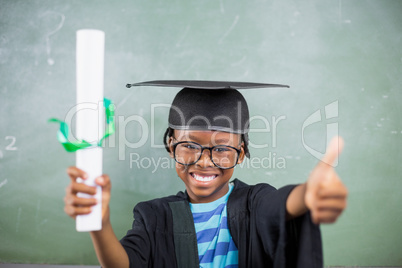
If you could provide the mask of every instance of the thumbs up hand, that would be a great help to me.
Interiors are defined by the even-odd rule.
[[[311,213],[312,221],[317,224],[322,223],[331,223],[335,222],[345,208],[346,206],[347,192],[346,188],[335,171],[333,165],[336,161],[343,147],[343,141],[341,137],[335,137],[330,142],[325,155],[318,165],[314,168],[309,177],[306,184],[306,191],[304,197],[305,204]]]

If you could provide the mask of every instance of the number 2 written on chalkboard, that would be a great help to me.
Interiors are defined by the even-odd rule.
[[[12,136],[7,136],[6,135],[5,140],[10,140],[10,143],[6,146],[5,150],[12,151],[18,150],[17,149],[17,147],[15,147],[16,139],[16,137]]]
[[[6,142],[5,149],[7,151],[15,151],[19,149],[16,146],[16,141],[17,141],[16,137],[12,136],[6,136],[5,138]],[[0,149],[0,158],[3,158],[3,153]]]

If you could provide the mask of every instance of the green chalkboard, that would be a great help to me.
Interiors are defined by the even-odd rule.
[[[402,219],[401,214],[402,190],[402,0],[345,1],[314,0],[184,1],[140,0],[104,1],[38,1],[0,0],[0,263],[97,264],[88,233],[76,233],[74,221],[63,213],[64,188],[70,183],[64,170],[75,163],[75,155],[64,151],[56,139],[57,125],[46,123],[51,116],[63,119],[75,103],[75,35],[77,30],[87,28],[102,29],[106,35],[105,74],[105,95],[116,103],[117,133],[106,143],[104,153],[104,172],[110,175],[113,185],[111,207],[112,224],[119,238],[131,227],[133,206],[140,201],[176,193],[184,188],[162,146],[162,137],[167,125],[167,107],[178,90],[173,88],[125,88],[125,84],[160,79],[230,80],[289,84],[291,89],[260,89],[244,92],[252,115],[251,158],[235,170],[235,176],[249,183],[266,182],[278,187],[288,184],[304,182],[323,151],[329,136],[337,133],[344,137],[346,146],[336,168],[349,190],[348,208],[336,224],[322,226],[325,265],[381,266],[402,265]]]

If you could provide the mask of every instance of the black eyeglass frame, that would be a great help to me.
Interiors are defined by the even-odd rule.
[[[210,151],[210,159],[213,164],[217,167],[221,169],[230,169],[235,167],[238,163],[238,161],[240,156],[241,150],[235,147],[227,145],[216,145],[212,147],[205,147],[196,142],[188,141],[181,141],[172,145],[173,149],[173,154],[175,162],[185,166],[189,166],[194,164],[198,162],[201,158],[204,150],[207,149]],[[194,144],[200,147],[201,148],[201,152],[198,158],[198,159],[191,163],[187,164],[182,163],[176,160],[176,147],[180,144],[184,144],[182,143],[187,143]],[[213,161],[212,156],[212,150],[220,147],[228,147],[235,150],[237,154],[236,160],[234,165],[230,167],[222,167],[218,165]]]

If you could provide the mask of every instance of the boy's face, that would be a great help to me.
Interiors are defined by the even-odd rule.
[[[176,170],[178,175],[186,185],[186,189],[190,198],[190,202],[195,203],[202,203],[211,202],[218,199],[223,196],[228,192],[228,183],[232,176],[234,169],[222,169],[215,166],[210,157],[210,150],[203,150],[201,157],[197,163],[187,166],[177,163],[176,164]],[[169,143],[172,158],[173,156],[173,144],[182,141],[190,141],[198,143],[203,146],[208,147],[212,147],[216,145],[228,145],[237,148],[241,150],[237,163],[240,164],[244,158],[244,151],[240,135],[225,132],[213,131],[200,131],[174,130],[174,138],[170,138]]]

